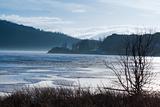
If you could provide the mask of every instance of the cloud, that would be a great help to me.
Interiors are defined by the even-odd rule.
[[[83,9],[75,9],[71,11],[74,13],[85,13],[87,11]]]
[[[69,4],[67,7],[67,9],[74,13],[83,13],[87,12],[87,8],[86,10],[87,7],[83,5],[73,4]]]
[[[13,10],[17,10],[20,11],[18,10],[26,11],[30,10],[31,12],[33,11],[48,12],[61,11],[59,10],[67,11],[73,13],[82,13],[87,12],[87,11],[89,8],[90,7],[86,5],[81,3],[71,2],[67,2],[56,0],[26,0],[22,1],[16,0],[2,0],[0,4],[0,7],[3,8],[9,9],[13,11]]]
[[[82,39],[94,39],[98,40],[99,38],[103,38],[110,35],[114,33],[121,34],[139,34],[150,33],[154,33],[158,31],[160,31],[160,27],[158,26],[146,26],[138,25],[140,26],[134,25],[115,25],[111,26],[100,26],[81,28],[74,29],[75,32],[77,32],[77,36]]]
[[[29,26],[34,26],[32,27],[43,29],[49,31],[61,31],[61,29],[62,29],[66,26],[68,26],[72,24],[74,24],[74,22],[72,21],[67,21],[62,19],[58,17],[25,17],[17,15],[0,15],[0,19],[5,20],[6,20],[20,24],[21,24]]]
[[[83,13],[88,11],[91,7],[88,5],[82,3],[84,2],[78,3],[77,4],[74,0],[71,2],[66,2],[58,0],[47,0],[43,1],[45,0],[39,0],[43,3],[47,3],[54,7],[55,5],[55,7],[64,8],[62,9],[67,10],[71,12],[78,13]]]
[[[55,1],[48,0],[48,4],[49,2],[54,8],[55,4],[57,8],[63,8],[63,10],[68,11],[74,13],[83,13],[87,12],[90,8],[90,7],[84,4],[77,3],[71,2],[67,3],[69,2]]]
[[[70,24],[74,22],[70,21],[65,21],[60,18],[56,17],[24,17],[17,15],[0,15],[1,20],[2,19],[11,21],[19,23],[43,23],[50,24],[48,23],[57,24]]]
[[[160,12],[160,0],[97,0],[101,3],[105,3],[112,4],[113,6],[113,4],[121,6],[125,6],[129,8],[134,8],[148,11],[153,12],[159,14]]]

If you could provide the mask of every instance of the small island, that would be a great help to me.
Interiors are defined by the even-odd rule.
[[[82,40],[77,43],[72,45],[72,48],[68,47],[66,43],[64,45],[63,43],[61,47],[53,47],[50,51],[49,49],[48,53],[56,53],[71,54],[105,54],[105,52],[101,49],[100,48],[100,41],[92,40],[91,40],[85,39],[87,40]]]
[[[55,47],[53,48],[47,52],[50,53],[63,53],[68,54],[66,53],[71,54],[73,53],[73,51],[67,48],[63,47]]]

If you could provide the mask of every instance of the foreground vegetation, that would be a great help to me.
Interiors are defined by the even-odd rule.
[[[77,89],[59,88],[26,88],[19,91],[17,91],[10,95],[5,96],[0,98],[0,107],[159,107],[160,103],[160,94],[158,93],[147,94],[131,96],[127,94],[120,92],[111,91],[103,89],[98,88],[96,92],[95,90],[94,92],[89,89],[80,89],[82,88]]]

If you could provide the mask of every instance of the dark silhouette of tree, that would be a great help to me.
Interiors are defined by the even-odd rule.
[[[114,73],[116,76],[118,80],[118,82],[126,92],[131,95],[138,95],[143,94],[145,90],[144,90],[147,85],[150,84],[152,78],[151,65],[151,58],[147,57],[153,55],[153,45],[152,40],[153,36],[150,34],[142,34],[140,35],[134,35],[134,38],[129,38],[126,36],[124,36],[125,44],[125,48],[124,46],[125,53],[124,55],[120,55],[120,58],[117,59],[117,64],[106,63],[107,68],[111,69]]]

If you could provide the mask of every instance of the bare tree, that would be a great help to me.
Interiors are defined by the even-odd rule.
[[[131,95],[138,95],[143,93],[146,85],[150,84],[152,75],[151,68],[151,59],[147,56],[152,56],[153,49],[153,45],[152,42],[153,36],[150,34],[143,34],[139,35],[135,35],[129,36],[125,35],[124,37],[125,43],[125,48],[123,49],[124,53],[124,55],[120,55],[120,57],[121,58],[117,59],[117,65],[108,63],[106,63],[106,67],[112,70],[116,76],[118,80],[118,82],[127,93]]]

